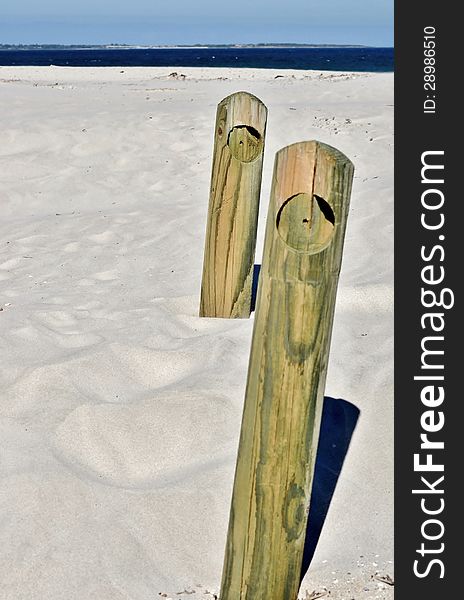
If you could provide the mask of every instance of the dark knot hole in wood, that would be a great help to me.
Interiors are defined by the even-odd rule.
[[[333,236],[335,225],[335,215],[329,203],[317,194],[299,193],[292,196],[285,201],[278,212],[276,220],[276,225],[280,238],[291,248],[299,252],[315,254],[320,252],[329,246]]]
[[[263,148],[263,142],[261,134],[254,127],[247,125],[237,125],[229,131],[227,142],[231,153],[233,157],[241,162],[248,163],[254,161],[261,155]]]

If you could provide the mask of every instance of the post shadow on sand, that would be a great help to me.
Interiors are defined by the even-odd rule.
[[[256,305],[257,292],[259,279],[260,269],[261,271],[261,265],[259,264],[254,264],[253,273],[252,283],[251,302],[251,312],[255,311]]]
[[[312,489],[311,501],[305,540],[304,553],[300,581],[302,580],[312,560],[321,532],[349,446],[360,412],[358,408],[345,400],[325,397],[323,408],[319,441],[316,459],[315,470]]]

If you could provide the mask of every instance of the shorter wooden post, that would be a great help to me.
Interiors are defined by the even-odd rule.
[[[246,92],[238,92],[222,100],[217,110],[211,184],[206,236],[200,306],[200,317],[249,317],[251,308],[251,295],[257,225],[267,113],[265,105],[256,97]]]
[[[320,423],[336,294],[354,166],[344,155],[330,146],[313,141],[295,144],[282,149],[276,157],[254,327],[243,418],[231,509],[220,600],[296,600],[298,594],[308,512]]]

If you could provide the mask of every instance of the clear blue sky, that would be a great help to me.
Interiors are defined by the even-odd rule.
[[[227,3],[222,0],[117,0],[78,0],[74,3],[66,0],[13,0],[1,8],[0,25],[0,43],[20,43],[103,44],[107,43],[154,44],[235,43],[282,42],[358,44],[381,46],[391,46],[393,42],[393,0],[231,0]]]

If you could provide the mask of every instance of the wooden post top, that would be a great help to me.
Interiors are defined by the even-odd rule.
[[[348,212],[351,186],[354,167],[350,160],[337,149],[317,141],[305,141],[290,145],[280,150],[276,156],[271,197],[267,223],[266,245],[264,251],[263,264],[267,267],[270,277],[291,281],[295,280],[314,283],[330,273],[338,273],[341,266],[342,250]]]
[[[216,132],[219,140],[229,147],[232,157],[242,163],[251,163],[263,155],[267,116],[267,108],[256,96],[244,91],[240,91],[226,97],[219,103],[217,111]]]

